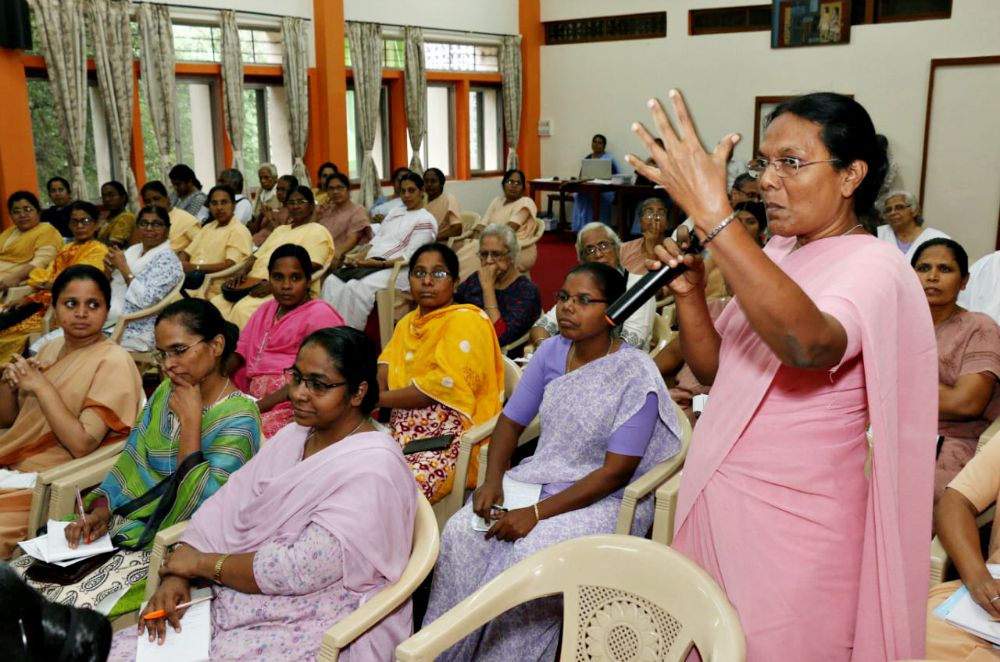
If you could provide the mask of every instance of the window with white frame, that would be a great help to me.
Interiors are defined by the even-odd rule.
[[[288,129],[289,122],[285,91],[283,86],[259,84],[246,84],[244,91],[244,124],[243,151],[247,192],[259,188],[258,173],[261,164],[270,162],[276,166],[279,175],[290,174],[292,166]]]
[[[425,168],[435,167],[441,170],[447,177],[453,173],[454,136],[454,116],[453,87],[445,85],[428,85],[427,94],[427,109],[426,113],[427,133],[421,147],[421,160]],[[412,159],[412,148],[408,141],[407,148],[407,159]]]
[[[221,28],[217,25],[202,25],[174,23],[173,30],[175,57],[178,62],[221,62]],[[239,28],[241,53],[244,64],[281,64],[281,31],[252,28]]]
[[[391,176],[390,167],[390,150],[389,131],[388,88],[384,84],[381,88],[379,110],[380,119],[376,129],[373,154],[380,178],[387,179]],[[362,150],[356,121],[355,92],[352,86],[347,89],[347,119],[348,167],[349,177],[353,180],[359,179],[362,162]]]
[[[435,42],[427,41],[424,46],[426,70],[433,71],[499,72],[499,46],[474,44]]]
[[[469,95],[470,166],[471,172],[481,172],[502,171],[504,167],[504,146],[502,108],[502,98],[498,87],[471,87]]]

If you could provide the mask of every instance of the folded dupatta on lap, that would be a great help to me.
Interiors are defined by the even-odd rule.
[[[129,437],[126,447],[101,485],[86,498],[87,505],[104,496],[114,516],[109,528],[114,541],[119,547],[144,548],[150,544],[158,530],[189,518],[194,511],[229,479],[230,475],[249,461],[259,448],[261,436],[260,417],[254,402],[238,391],[205,410],[202,419],[202,449],[191,454],[178,466],[180,425],[168,402],[172,391],[171,382],[167,379],[154,393]]]
[[[794,250],[795,238],[774,237],[764,250],[814,301],[824,298],[839,310],[848,311],[859,325],[869,419],[873,438],[871,470],[863,535],[860,584],[852,659],[860,661],[923,657],[934,466],[934,441],[937,423],[937,348],[926,300],[915,274],[897,249],[872,237],[857,235],[820,240]],[[680,531],[707,484],[720,469],[765,396],[781,363],[751,328],[735,337],[723,337],[719,370],[708,405],[695,430],[685,467],[674,529]],[[739,306],[728,306],[716,323],[722,330]]]
[[[389,344],[379,357],[379,363],[388,363],[388,388],[393,389],[404,388],[412,384],[428,396],[461,414],[471,426],[480,424],[500,412],[504,389],[504,368],[496,333],[487,314],[471,304],[452,304],[421,316],[418,309],[407,314],[396,326]]]
[[[181,541],[207,553],[246,553],[255,551],[268,542],[293,542],[311,522],[319,525],[336,537],[343,549],[343,583],[347,589],[364,594],[362,604],[387,584],[397,581],[409,560],[416,509],[417,486],[397,443],[383,432],[358,433],[348,437],[303,460],[303,451],[310,429],[292,423],[281,429],[243,469],[233,474],[228,482],[196,511]],[[397,610],[350,646],[355,659],[389,659],[395,646],[408,636],[412,623],[410,608]]]

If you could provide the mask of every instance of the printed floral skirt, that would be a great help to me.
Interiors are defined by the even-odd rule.
[[[435,403],[427,407],[418,409],[394,409],[391,414],[389,424],[392,436],[399,442],[401,447],[414,440],[451,434],[455,436],[450,446],[444,450],[413,453],[405,456],[421,490],[431,503],[438,501],[450,492],[453,485],[460,445],[460,438],[466,427],[463,419],[458,412],[440,403]]]
[[[286,401],[279,404],[267,412],[261,412],[261,419],[264,440],[270,439],[282,428],[293,420],[293,414],[291,403]],[[249,394],[259,399],[276,391],[285,385],[284,375],[257,375],[249,381]]]

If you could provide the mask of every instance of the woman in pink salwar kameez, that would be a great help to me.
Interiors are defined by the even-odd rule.
[[[680,128],[676,134],[659,103],[652,110],[666,148],[658,148],[645,128],[636,129],[656,161],[651,167],[630,156],[638,171],[662,185],[695,222],[695,233],[708,245],[736,299],[713,324],[705,304],[702,262],[668,240],[656,251],[670,267],[682,260],[691,270],[673,281],[684,357],[701,382],[712,385],[710,400],[699,422],[687,458],[676,515],[674,547],[700,564],[719,582],[740,614],[750,661],[795,660],[881,661],[923,657],[937,402],[936,350],[933,328],[919,283],[903,258],[863,231],[857,216],[871,207],[887,166],[868,113],[853,100],[834,94],[811,94],[785,102],[770,115],[766,136],[748,169],[759,181],[775,236],[762,251],[745,232],[726,229],[734,217],[725,193],[727,159],[738,136],[727,135],[711,155],[702,149],[680,94],[671,92]]]

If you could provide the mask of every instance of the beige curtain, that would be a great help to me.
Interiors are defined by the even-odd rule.
[[[84,0],[29,0],[30,7],[35,16],[41,43],[41,52],[45,59],[53,98],[55,103],[61,136],[66,148],[74,196],[85,200],[88,196],[84,172],[87,114],[87,68],[85,45],[85,9]]]
[[[100,93],[110,131],[109,135],[113,154],[115,158],[117,176],[121,178],[129,194],[129,207],[138,210],[139,195],[135,177],[130,164],[134,80],[133,73],[133,55],[131,31],[131,0],[88,0],[88,16],[94,47],[94,59]]]
[[[500,52],[500,70],[503,80],[502,94],[503,98],[503,116],[508,152],[506,164],[506,169],[514,169],[519,167],[517,152],[519,137],[520,121],[522,101],[522,62],[520,45],[521,41],[521,35],[504,36]]]
[[[310,186],[308,171],[304,163],[304,155],[308,140],[309,105],[307,72],[308,62],[308,45],[305,19],[285,16],[282,20],[282,58],[283,80],[287,102],[289,121],[289,140],[293,162],[292,173],[302,185]]]
[[[141,74],[145,89],[151,123],[160,158],[160,180],[166,183],[176,148],[176,96],[175,63],[172,28],[169,9],[166,5],[143,2],[137,5],[137,14],[141,43],[140,56]]]
[[[404,27],[405,53],[405,68],[404,72],[405,94],[405,107],[410,144],[413,154],[408,168],[421,175],[424,168],[420,158],[420,150],[426,136],[427,110],[427,84],[425,64],[424,42],[422,29],[418,27]]]
[[[371,23],[347,22],[346,26],[351,56],[354,86],[356,126],[360,138],[363,155],[360,180],[361,203],[366,207],[370,207],[375,200],[380,189],[378,172],[372,153],[374,146],[376,131],[379,124],[379,105],[381,86],[383,55],[383,46],[380,25]]]
[[[242,172],[244,168],[242,151],[243,147],[244,114],[243,97],[243,69],[238,27],[234,10],[222,10],[221,15],[222,94],[226,129],[233,149],[232,166]]]

